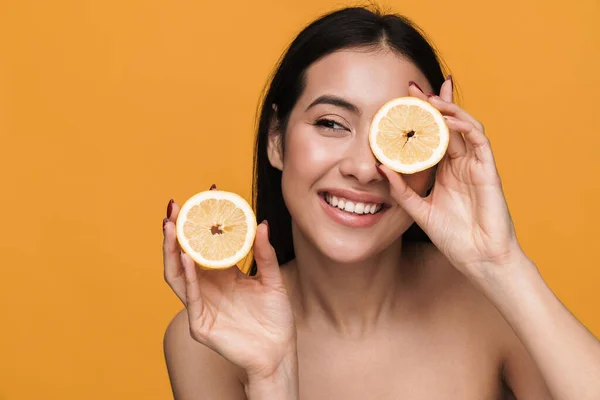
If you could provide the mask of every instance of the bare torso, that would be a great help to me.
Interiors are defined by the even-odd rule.
[[[451,266],[433,245],[423,244],[402,250],[407,254],[406,289],[402,293],[399,310],[390,321],[378,324],[371,331],[353,335],[338,331],[325,324],[307,324],[297,321],[300,398],[305,400],[426,399],[496,400],[513,398],[504,383],[505,378],[513,388],[517,386],[524,399],[546,398],[547,390],[535,366],[518,339],[493,305],[461,274]],[[245,373],[205,346],[191,339],[185,309],[174,318],[167,332],[166,349],[179,372],[173,373],[174,387],[181,386],[198,396],[175,396],[179,399],[216,399],[241,400],[246,398],[244,390]],[[282,267],[284,279],[291,288],[294,284],[294,263]],[[290,289],[290,298],[294,302],[295,291]]]
[[[499,399],[502,395],[502,372],[505,338],[509,334],[507,325],[493,306],[457,271],[443,259],[431,245],[424,245],[415,254],[423,254],[423,259],[411,259],[410,267],[419,270],[408,271],[413,289],[408,296],[403,296],[403,305],[395,320],[356,337],[338,334],[334,330],[298,325],[298,345],[301,397],[307,399],[395,399],[399,398],[432,399]],[[284,270],[284,275],[288,281],[293,272]]]

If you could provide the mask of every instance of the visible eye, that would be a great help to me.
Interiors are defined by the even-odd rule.
[[[347,130],[347,128],[333,120],[329,119],[324,119],[324,118],[316,121],[314,124],[316,126],[322,127],[326,129],[337,130]]]

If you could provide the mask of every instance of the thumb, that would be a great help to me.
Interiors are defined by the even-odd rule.
[[[383,165],[377,167],[380,172],[390,182],[390,193],[392,197],[413,219],[421,228],[427,225],[427,221],[430,209],[430,203],[418,194],[409,186],[404,178],[398,173]]]
[[[269,241],[269,228],[268,223],[266,220],[258,225],[253,250],[257,266],[258,276],[262,283],[268,286],[276,286],[282,284],[282,279],[280,269],[275,251]]]

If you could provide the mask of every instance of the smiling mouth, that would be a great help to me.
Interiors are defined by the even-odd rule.
[[[377,214],[387,206],[382,203],[368,203],[352,201],[342,197],[332,195],[326,192],[320,193],[320,195],[330,207],[336,208],[349,214],[362,215]]]

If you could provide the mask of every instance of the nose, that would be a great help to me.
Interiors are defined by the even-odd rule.
[[[377,161],[370,148],[367,135],[356,135],[350,144],[346,149],[344,156],[340,163],[340,171],[343,176],[355,178],[361,184],[365,185],[370,183],[383,181],[383,177],[379,173],[376,168]]]

